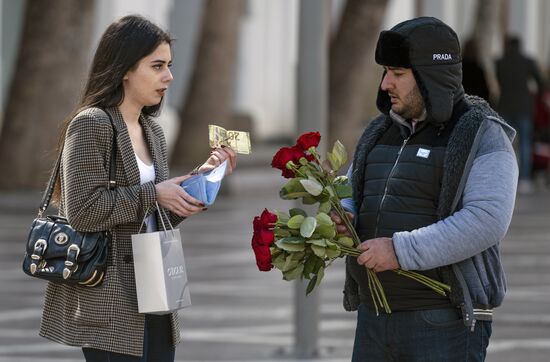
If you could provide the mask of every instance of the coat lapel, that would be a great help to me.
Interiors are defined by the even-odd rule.
[[[117,107],[111,107],[106,110],[111,114],[114,125],[117,131],[117,148],[119,149],[121,156],[121,160],[127,180],[129,185],[140,185],[140,175],[139,170],[127,128],[121,113]]]

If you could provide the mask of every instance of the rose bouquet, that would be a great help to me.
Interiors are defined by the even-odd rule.
[[[285,280],[304,278],[310,281],[305,292],[310,293],[322,280],[325,270],[335,259],[346,256],[359,256],[362,252],[356,248],[361,242],[347,214],[341,204],[341,200],[353,196],[347,177],[337,175],[338,170],[348,161],[346,151],[341,142],[337,141],[325,160],[321,160],[317,148],[321,135],[317,132],[309,132],[300,136],[294,146],[281,148],[273,158],[271,166],[282,171],[282,176],[289,180],[280,191],[280,198],[287,200],[301,199],[304,204],[313,205],[318,204],[316,215],[311,216],[299,208],[290,209],[287,213],[279,211],[271,212],[265,209],[260,216],[256,216],[253,221],[254,230],[252,244],[259,270],[268,271],[275,267],[281,271]],[[375,272],[367,268],[368,284],[377,314],[380,307],[387,313],[391,313],[383,288]],[[450,290],[449,286],[415,272],[397,269],[393,272],[413,279],[428,286],[438,293],[443,295]],[[332,211],[336,213],[343,221],[350,233],[351,237],[338,233],[336,225],[328,214]]]

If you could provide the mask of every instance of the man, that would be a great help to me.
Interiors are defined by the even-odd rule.
[[[505,40],[503,57],[496,62],[496,73],[500,89],[500,95],[497,107],[499,112],[518,132],[519,183],[518,192],[525,194],[531,193],[535,190],[531,180],[532,166],[534,116],[535,96],[530,89],[529,84],[534,81],[538,92],[542,93],[545,88],[544,80],[534,60],[524,55],[521,51],[521,42],[519,38],[514,36],[507,36]]]
[[[352,361],[480,361],[484,359],[491,331],[492,309],[501,304],[505,291],[505,279],[499,257],[498,245],[504,236],[512,217],[518,173],[516,160],[510,143],[516,133],[480,98],[467,96],[463,93],[459,42],[455,31],[437,19],[424,17],[404,22],[380,34],[375,55],[376,61],[385,68],[377,99],[377,105],[382,114],[373,120],[359,140],[349,174],[353,190],[353,198],[344,201],[344,206],[355,215],[354,221],[357,232],[363,242],[359,247],[363,252],[359,258],[348,258],[344,305],[347,310],[358,310],[358,320]],[[392,313],[376,315],[369,289],[366,268],[374,269],[385,291]],[[390,271],[397,268],[415,271],[450,285],[452,290],[449,296],[441,296],[422,284]],[[339,217],[333,216],[340,232],[346,231]]]

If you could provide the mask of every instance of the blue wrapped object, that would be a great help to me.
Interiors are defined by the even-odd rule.
[[[224,178],[227,165],[227,159],[219,166],[212,170],[202,174],[195,175],[187,179],[180,184],[187,193],[198,200],[209,206],[213,204],[220,188],[222,180]]]

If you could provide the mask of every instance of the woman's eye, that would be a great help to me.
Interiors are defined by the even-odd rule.
[[[153,65],[153,68],[159,70],[161,69],[162,65],[158,64],[157,65]]]

